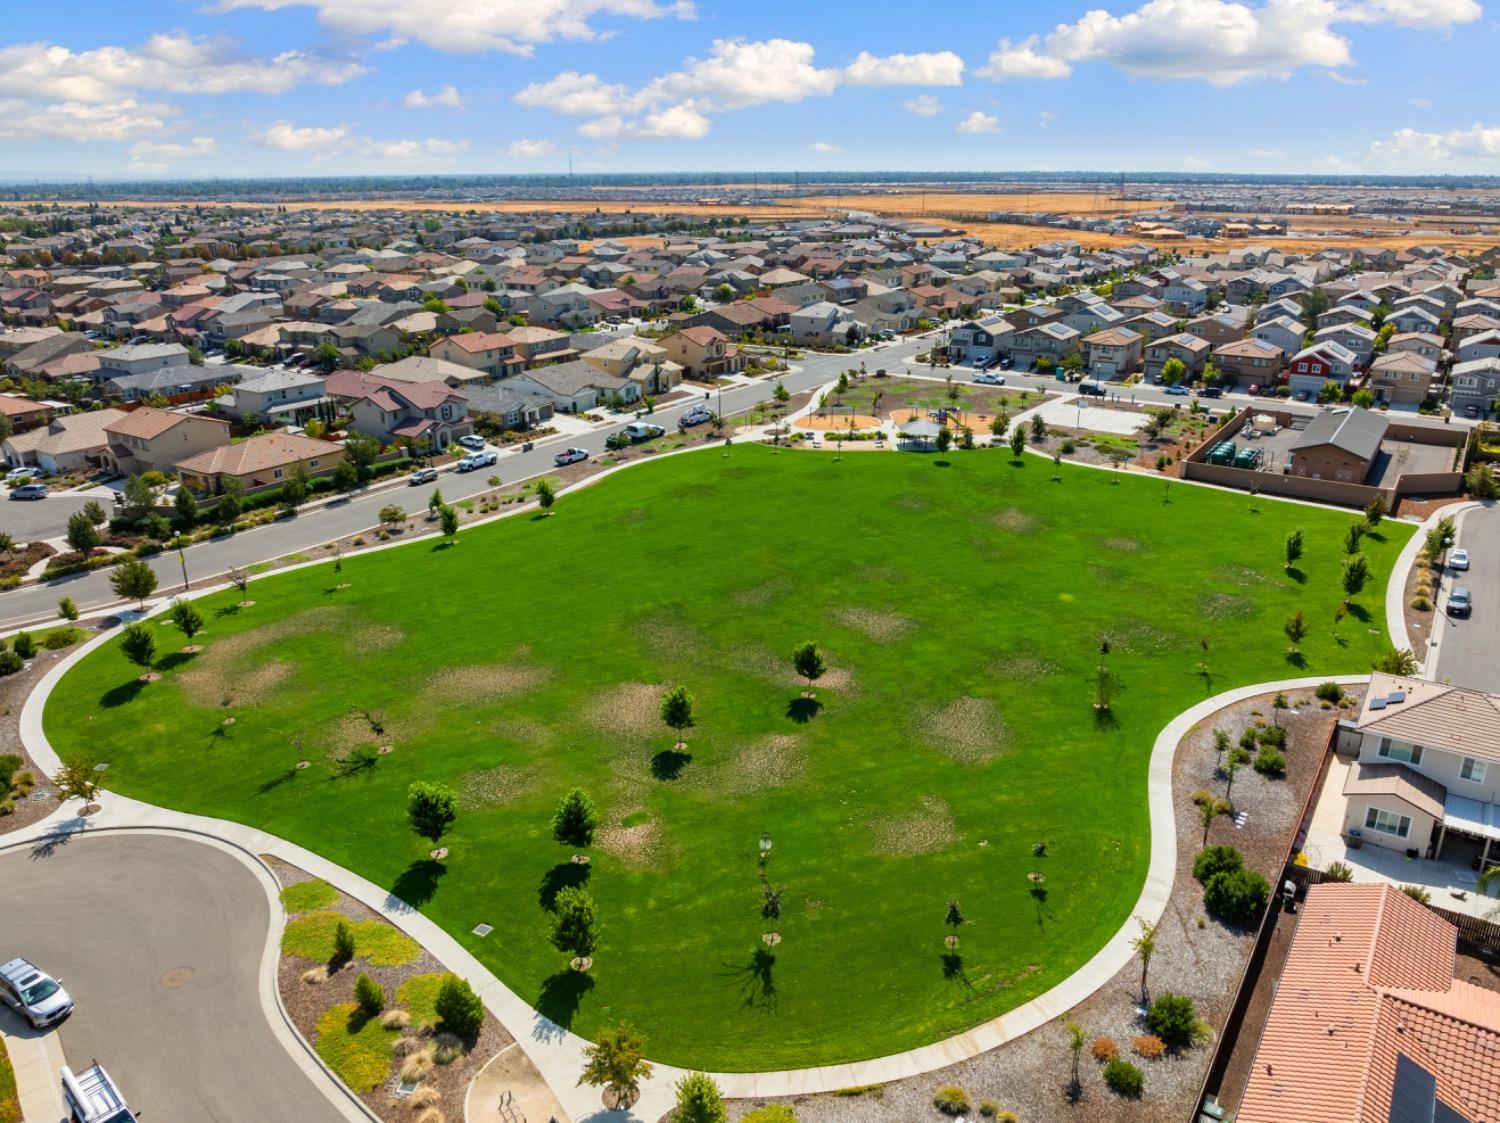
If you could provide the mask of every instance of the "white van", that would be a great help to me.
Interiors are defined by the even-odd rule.
[[[72,1123],[137,1123],[137,1118],[108,1074],[97,1061],[76,1076],[66,1065],[61,1070],[62,1089]]]

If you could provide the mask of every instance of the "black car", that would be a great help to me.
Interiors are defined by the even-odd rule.
[[[1078,384],[1078,391],[1082,394],[1087,396],[1106,397],[1107,391],[1103,385],[1096,383],[1085,383]]]
[[[1200,392],[1200,397],[1211,398],[1219,398],[1223,396],[1223,388],[1216,386],[1204,387]]]

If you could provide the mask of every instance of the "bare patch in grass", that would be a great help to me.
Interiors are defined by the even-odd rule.
[[[920,719],[918,735],[927,746],[964,763],[986,763],[1002,753],[1008,732],[993,700],[965,696],[940,707],[930,708]]]
[[[891,642],[900,638],[915,625],[911,618],[892,611],[883,611],[865,607],[847,606],[835,610],[831,615],[836,623],[861,632],[878,642]]]
[[[451,667],[433,674],[427,681],[425,688],[427,692],[449,701],[467,701],[481,704],[500,698],[534,689],[547,680],[551,673],[548,668],[522,664],[494,664]]]
[[[999,528],[1017,533],[1030,533],[1036,530],[1040,521],[1036,516],[1015,508],[1010,508],[996,514],[991,521]]]
[[[660,706],[661,695],[666,688],[663,684],[625,683],[598,694],[585,710],[585,721],[605,731],[644,737],[661,731]]]
[[[874,848],[879,853],[895,856],[914,856],[935,853],[947,848],[957,840],[957,831],[950,806],[938,796],[923,796],[915,810],[905,815],[883,821],[875,827]]]
[[[705,638],[701,632],[679,621],[664,621],[660,622],[646,622],[643,627],[643,645],[649,654],[656,658],[680,663],[694,661],[707,646]]]
[[[998,677],[1026,683],[1035,683],[1058,672],[1059,668],[1056,664],[1042,656],[1027,652],[1017,652],[997,661],[990,666],[989,671]]]
[[[463,806],[470,809],[477,809],[509,803],[529,787],[533,777],[531,771],[507,765],[501,765],[492,768],[470,772],[463,777],[459,786],[459,797]]]
[[[1221,592],[1204,595],[1199,599],[1198,608],[1201,615],[1208,619],[1216,621],[1233,620],[1242,620],[1253,616],[1257,610],[1256,602],[1252,598]]]
[[[1130,553],[1138,552],[1144,547],[1138,540],[1124,536],[1114,536],[1100,539],[1100,544],[1108,550]]]
[[[791,663],[790,655],[779,655],[764,649],[745,648],[734,652],[729,662],[731,668],[741,673],[759,678],[785,688],[806,688],[806,682],[797,675]],[[851,689],[855,681],[853,675],[846,669],[830,665],[815,683],[815,687],[841,691]]]
[[[719,776],[715,777],[715,785],[721,790],[734,795],[751,794],[784,786],[802,775],[806,764],[798,736],[777,734],[768,736],[761,741],[743,750],[730,760]]]
[[[785,594],[791,586],[791,582],[784,578],[774,578],[759,584],[741,589],[731,595],[731,599],[736,605],[744,607],[765,607]]]
[[[1096,637],[1096,646],[1107,642],[1112,650],[1123,653],[1130,652],[1166,651],[1182,646],[1182,638],[1145,621],[1124,619],[1101,631]]]
[[[323,735],[330,760],[343,761],[358,748],[369,746],[379,746],[403,743],[415,735],[416,727],[409,722],[389,720],[377,711],[368,712],[350,711],[329,723]]]
[[[348,647],[356,654],[384,652],[393,648],[403,642],[407,636],[405,630],[397,625],[387,624],[368,624],[352,630],[346,637]]]
[[[669,856],[669,845],[664,831],[654,819],[628,827],[617,821],[612,821],[599,831],[595,844],[603,851],[612,855],[628,868],[640,869],[658,865]]]
[[[222,706],[227,698],[230,704],[245,706],[264,703],[295,672],[297,665],[288,660],[265,659],[249,667],[244,666],[249,656],[272,644],[335,627],[352,616],[352,609],[326,605],[219,640],[194,659],[191,667],[180,675],[178,681],[193,704],[204,707]]]

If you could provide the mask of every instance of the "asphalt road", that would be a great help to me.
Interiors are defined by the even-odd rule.
[[[1469,510],[1460,521],[1456,545],[1468,549],[1470,556],[1470,570],[1459,573],[1450,570],[1444,574],[1439,604],[1441,633],[1435,675],[1436,680],[1500,694],[1500,507]],[[1456,585],[1470,588],[1473,599],[1473,611],[1469,618],[1455,618],[1446,614],[1447,593]]]
[[[344,1123],[345,1118],[295,1062],[272,1030],[260,1001],[261,961],[270,919],[267,897],[255,876],[236,857],[203,843],[165,836],[116,834],[107,838],[73,837],[43,858],[25,849],[0,855],[0,883],[5,886],[6,904],[0,912],[0,955],[23,954],[62,980],[75,1000],[75,1012],[56,1029],[69,1066],[78,1071],[98,1059],[148,1123],[265,1123],[269,1120],[296,1120],[300,1123]]]
[[[68,517],[84,507],[93,497],[53,493],[44,499],[32,501],[7,499],[0,507],[0,529],[11,535],[16,542],[29,542],[57,537],[66,533]],[[110,511],[110,503],[100,500],[106,511]]]

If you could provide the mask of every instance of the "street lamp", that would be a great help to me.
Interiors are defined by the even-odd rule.
[[[772,847],[772,840],[769,832],[763,832],[759,840],[760,863],[764,865],[768,859],[770,851]]]

